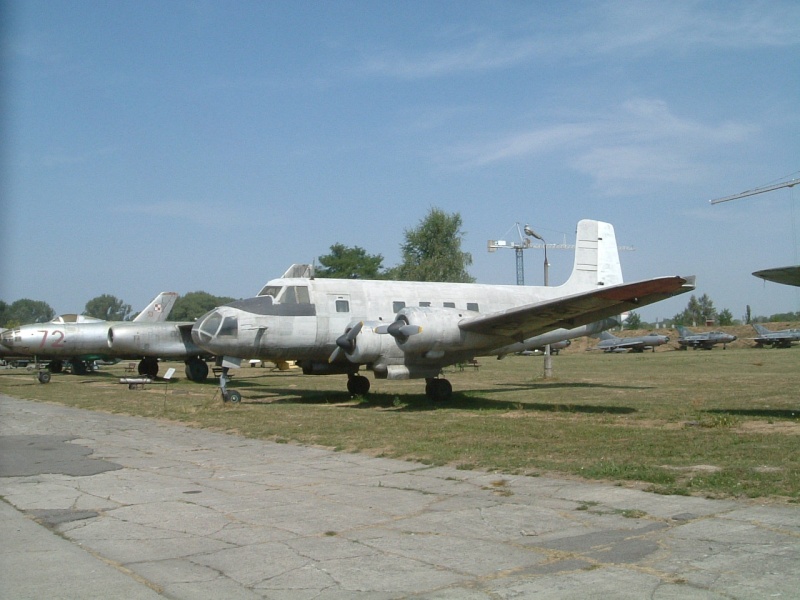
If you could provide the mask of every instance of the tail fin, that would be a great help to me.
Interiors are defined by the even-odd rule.
[[[567,289],[567,294],[596,289],[601,286],[609,286],[623,283],[623,279],[614,229],[611,224],[592,220],[580,220],[577,229],[574,264],[572,273],[568,281],[562,287]]]
[[[752,325],[759,335],[766,335],[771,333],[773,332],[762,325],[754,323]]]
[[[685,327],[679,325],[675,327],[678,331],[680,336],[683,337],[694,335],[694,332]]]
[[[178,297],[177,292],[162,292],[154,298],[148,306],[137,315],[134,321],[139,322],[156,322],[165,321],[169,315]]]
[[[620,338],[618,338],[609,332],[604,330],[605,331],[600,332],[597,337],[601,340],[616,340]]]

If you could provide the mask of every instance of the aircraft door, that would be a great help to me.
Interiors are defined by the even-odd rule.
[[[317,344],[323,345],[335,343],[336,338],[342,334],[349,323],[355,318],[351,311],[350,294],[327,294],[324,310],[320,310],[321,306],[317,305]]]

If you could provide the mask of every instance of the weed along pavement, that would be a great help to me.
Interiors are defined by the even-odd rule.
[[[593,481],[469,470],[243,437],[156,419],[100,412],[0,395],[0,537],[0,597],[20,599],[29,598],[344,599],[649,598],[664,599],[797,598],[800,582],[800,512],[795,504],[663,495]]]

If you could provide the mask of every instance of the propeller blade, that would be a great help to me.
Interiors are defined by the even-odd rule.
[[[419,334],[422,330],[422,328],[418,326],[408,324],[404,319],[399,319],[388,326],[386,332],[393,336],[397,340],[403,342],[407,340],[412,335]]]
[[[356,339],[363,326],[363,321],[359,322],[341,336],[337,338],[336,342],[338,346],[347,352],[352,352],[355,348]]]

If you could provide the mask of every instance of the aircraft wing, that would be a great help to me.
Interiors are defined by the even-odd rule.
[[[787,285],[800,286],[800,265],[791,266],[761,270],[753,273],[754,276],[761,278],[765,280]]]
[[[623,341],[619,343],[614,347],[619,348],[629,349],[634,348],[643,348],[646,346],[643,342],[638,340],[634,341]]]
[[[520,341],[557,328],[569,329],[623,313],[694,289],[694,277],[675,277],[664,277],[627,284],[620,284],[542,302],[525,305],[494,313],[482,315],[461,321],[458,326],[463,330],[482,334],[508,337]]]

